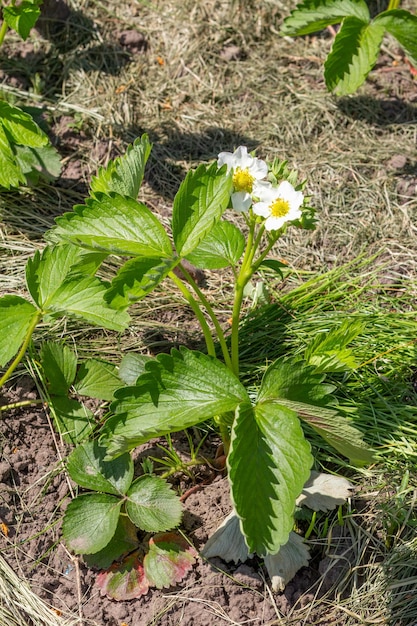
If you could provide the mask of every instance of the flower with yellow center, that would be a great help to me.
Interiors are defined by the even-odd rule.
[[[304,201],[304,197],[301,191],[296,191],[292,185],[287,181],[282,181],[278,187],[274,187],[264,183],[256,186],[255,193],[260,200],[253,205],[253,213],[265,218],[265,228],[269,231],[278,230],[287,222],[296,220],[300,218],[302,213],[300,208]]]
[[[227,165],[227,172],[233,171],[233,191],[231,197],[233,208],[240,212],[247,212],[252,204],[252,195],[257,182],[266,177],[268,172],[268,167],[265,162],[248,154],[247,147],[241,146],[236,149],[234,153],[226,152],[221,152],[218,157],[218,168]]]

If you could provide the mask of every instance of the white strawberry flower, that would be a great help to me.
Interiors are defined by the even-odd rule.
[[[248,154],[246,146],[241,146],[236,149],[234,153],[228,152],[221,152],[218,156],[218,168],[227,165],[227,171],[233,170],[233,191],[231,197],[232,205],[234,209],[240,212],[247,212],[253,203],[252,196],[256,183],[266,177],[268,173],[268,167],[265,162]]]
[[[301,191],[296,191],[292,185],[287,181],[283,181],[277,187],[264,183],[257,185],[254,191],[259,200],[252,205],[253,213],[265,218],[265,229],[269,231],[279,230],[287,222],[296,220],[300,218],[302,214],[300,207],[303,205],[304,197]]]

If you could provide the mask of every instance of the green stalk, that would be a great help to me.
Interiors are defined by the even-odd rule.
[[[239,274],[236,280],[232,318],[231,343],[231,349],[232,371],[239,378],[239,326],[242,303],[244,295],[244,289],[253,274],[252,262],[256,249],[255,244],[258,244],[260,240],[260,234],[255,238],[255,224],[251,222],[249,230],[245,253]]]
[[[211,332],[197,301],[196,301],[191,293],[181,279],[176,276],[174,272],[170,271],[168,275],[180,290],[184,298],[191,307],[199,322],[203,332],[207,348],[208,355],[216,356],[215,346]]]
[[[0,47],[3,43],[8,29],[8,26],[5,20],[4,19],[0,28]]]
[[[36,327],[43,315],[42,311],[38,310],[32,321],[29,326],[25,339],[17,355],[5,373],[0,379],[0,387],[6,382],[19,364],[25,354],[31,339],[33,333]]]
[[[13,409],[36,405],[39,404],[44,404],[44,400],[40,399],[34,399],[30,400],[26,400],[12,403],[5,405],[0,406],[0,413],[4,411],[8,411]]]
[[[398,8],[400,4],[400,0],[390,0],[389,4],[387,9],[388,11],[393,10]]]
[[[215,328],[222,352],[225,363],[229,369],[233,370],[232,364],[224,334],[211,305],[190,274],[180,263],[178,266],[196,293],[211,319]]]

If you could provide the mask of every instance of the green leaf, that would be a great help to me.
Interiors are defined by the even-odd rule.
[[[56,226],[49,231],[48,238],[57,240],[63,239],[90,249],[102,250],[111,253],[131,256],[172,257],[172,247],[168,236],[158,218],[143,204],[139,203],[134,199],[115,194],[107,195],[97,192],[94,197],[87,200],[85,205],[76,205],[72,213],[66,213],[56,219]]]
[[[238,262],[242,255],[245,247],[245,238],[239,229],[230,222],[219,221],[188,257],[186,258],[195,266],[202,269],[219,269],[230,266],[234,267]]]
[[[77,374],[77,378],[74,387],[77,394],[108,401],[114,400],[113,393],[122,386],[121,380],[118,374],[117,368],[113,364],[96,359],[89,359],[82,363]]]
[[[118,522],[115,533],[108,544],[100,551],[90,555],[85,555],[83,559],[89,568],[93,567],[100,569],[108,568],[114,561],[123,555],[131,552],[137,548],[139,544],[137,533],[137,529],[127,516],[120,516]]]
[[[146,475],[140,477],[134,481],[127,493],[126,510],[129,517],[134,524],[143,530],[150,532],[163,531],[178,526],[181,520],[182,514],[182,505],[178,497],[168,483],[163,479],[159,477]]]
[[[17,32],[23,40],[26,40],[31,30],[35,24],[40,14],[39,4],[43,1],[35,2],[27,0],[23,0],[17,5],[10,5],[2,7],[3,18],[9,27]]]
[[[274,554],[287,542],[294,523],[294,515],[295,502],[309,476],[313,460],[310,450],[295,412],[283,406],[269,402],[262,402],[253,407],[248,404],[242,404],[238,409],[232,430],[230,451],[227,460],[232,501],[236,512],[241,522],[241,527],[250,552],[255,552],[259,555]]]
[[[148,136],[145,134],[140,138],[136,139],[133,144],[129,146],[124,154],[109,163],[106,168],[100,168],[97,177],[93,177],[91,181],[91,189],[92,195],[101,192],[108,194],[114,192],[123,196],[127,196],[136,200],[142,181],[146,163],[150,154],[152,146],[148,140]]]
[[[324,64],[324,73],[326,85],[328,89],[338,95],[345,95],[355,92],[364,81],[376,62],[384,33],[384,26],[376,22],[366,23],[354,17],[347,17],[343,22],[342,26],[335,38],[332,49]]]
[[[167,588],[181,582],[192,568],[197,554],[194,548],[188,543],[186,539],[177,533],[172,532],[170,533],[161,533],[154,536],[149,540],[149,550],[145,557],[143,562],[145,574],[148,580],[150,585],[157,587],[158,589]]]
[[[298,403],[285,401],[286,405],[294,409],[302,420],[309,424],[320,436],[339,452],[344,456],[348,458],[353,465],[362,466],[372,463],[375,459],[373,453],[363,441],[363,434],[355,426],[354,422],[337,413],[336,411],[322,407],[315,407]]]
[[[417,16],[399,8],[394,10],[386,11],[381,13],[375,18],[374,23],[383,26],[399,42],[411,59],[417,62]]]
[[[291,270],[286,263],[281,262],[276,259],[266,259],[261,262],[259,266],[260,268],[265,267],[272,270],[277,273],[282,280],[283,278],[292,271]]]
[[[175,267],[179,263],[179,258],[173,259],[168,258],[163,259],[148,257],[139,257],[130,260],[124,264],[112,281],[111,285],[106,294],[106,299],[113,309],[125,309],[131,304],[142,299],[152,291]]]
[[[77,554],[89,554],[99,552],[110,542],[115,533],[118,522],[122,500],[106,494],[86,494],[77,497],[69,503],[65,513],[62,529],[64,540],[68,548]]]
[[[332,24],[339,23],[347,16],[352,16],[364,22],[368,22],[370,18],[368,6],[364,0],[304,0],[304,2],[300,3],[284,21],[281,30],[281,34],[294,36],[303,35],[319,31]]]
[[[171,355],[162,354],[146,364],[146,373],[139,378],[136,386],[120,389],[116,394],[116,400],[112,405],[115,415],[109,419],[105,426],[104,435],[109,455],[119,454],[155,437],[187,428],[217,415],[234,411],[238,404],[248,399],[247,392],[238,380],[222,362],[205,354],[181,348],[180,351],[172,350]]]
[[[100,446],[97,441],[90,441],[76,447],[69,456],[67,462],[67,470],[72,479],[80,486],[90,490],[99,491],[115,495],[122,495],[126,493],[132,483],[134,471],[133,462],[130,455],[126,453],[111,461],[105,461],[106,449]]]
[[[0,185],[5,188],[8,189],[19,186],[19,184],[25,183],[25,177],[18,164],[14,153],[10,144],[7,136],[1,124],[1,117],[0,119]]]
[[[145,371],[146,363],[152,359],[153,357],[146,355],[135,353],[128,353],[123,357],[119,367],[119,378],[127,385],[134,385],[140,375],[142,375]]]
[[[40,178],[47,181],[52,181],[60,175],[61,169],[61,160],[58,151],[51,145],[44,146],[36,148],[16,145],[15,147],[16,161],[27,180],[34,186],[38,184]]]
[[[350,370],[356,368],[357,364],[355,357],[351,349],[345,347],[363,331],[364,326],[361,320],[356,320],[346,319],[338,328],[324,329],[316,335],[305,350],[304,359],[308,364],[314,366],[316,373],[329,372],[341,372]]]
[[[52,342],[47,342],[42,345],[40,354],[42,367],[48,383],[48,389],[51,394],[56,395],[62,395],[66,396],[75,379],[77,364],[77,356],[71,349],[64,345]]]
[[[88,567],[95,567],[98,569],[104,569],[110,566],[115,560],[120,558],[123,554],[127,554],[138,547],[139,543],[138,538],[138,530],[126,515],[121,515],[117,524],[116,531],[108,544],[98,552],[91,554],[86,554],[83,559]]]
[[[291,400],[317,406],[325,406],[333,402],[332,396],[330,395],[334,388],[334,386],[323,384],[324,375],[316,373],[315,369],[301,361],[297,361],[281,357],[271,364],[265,373],[262,381],[258,396],[258,402],[281,400]]]
[[[119,332],[121,332],[128,327],[130,318],[126,312],[113,310],[105,301],[106,286],[96,277],[82,276],[70,278],[64,281],[45,303],[44,309],[51,315],[67,315],[86,320],[91,323],[98,326]]]
[[[17,353],[26,336],[30,326],[38,315],[37,309],[29,302],[23,298],[13,295],[7,295],[0,298],[0,367],[4,367]]]
[[[35,148],[48,145],[49,141],[48,137],[40,128],[29,114],[24,112],[19,108],[11,105],[4,101],[0,101],[0,123],[6,131],[13,143]]]
[[[190,171],[181,185],[174,199],[172,222],[173,237],[178,254],[183,257],[190,255],[199,244],[208,234],[227,208],[232,188],[232,175],[226,175],[225,168],[218,169],[215,162],[211,166],[201,165],[194,171]]]
[[[45,306],[49,299],[53,296],[61,285],[71,274],[76,269],[77,273],[82,273],[84,258],[87,257],[87,266],[90,270],[90,257],[78,247],[70,244],[47,246],[41,254],[38,250],[33,257],[28,260],[26,267],[26,280],[28,289],[35,303],[41,308]]]
[[[68,443],[75,444],[85,440],[93,431],[96,425],[91,411],[82,404],[74,399],[63,396],[52,396],[49,399],[49,404],[52,413],[55,419],[57,429],[64,441]]]

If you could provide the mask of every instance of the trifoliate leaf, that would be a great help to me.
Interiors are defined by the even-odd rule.
[[[39,4],[41,4],[42,0],[21,0],[23,1],[16,5],[15,4],[7,5],[2,8],[2,16],[9,27],[17,32],[23,40],[26,40],[31,30],[35,24],[40,14]]]
[[[143,562],[145,573],[150,585],[160,589],[169,587],[181,582],[192,568],[197,554],[196,550],[178,533],[171,532],[169,533],[160,533],[153,536],[149,541],[149,550],[145,557]]]
[[[111,285],[106,294],[106,299],[113,309],[125,309],[133,303],[142,299],[150,293],[175,267],[178,263],[180,259],[164,259],[144,257],[138,257],[126,262],[113,279]]]
[[[77,366],[77,356],[69,347],[62,344],[51,342],[47,342],[42,345],[40,353],[43,371],[46,377],[49,391],[52,395],[66,395],[75,379]]]
[[[163,531],[176,527],[180,523],[182,515],[182,505],[178,497],[168,483],[160,477],[146,475],[140,477],[134,481],[127,493],[126,510],[127,514],[134,524],[143,530],[150,532]]]
[[[49,399],[49,407],[54,418],[56,427],[62,438],[66,443],[76,444],[86,439],[93,431],[96,425],[92,412],[82,404],[76,400],[65,396],[55,396],[51,395]]]
[[[241,530],[239,518],[233,510],[224,520],[213,534],[208,539],[202,551],[202,555],[206,558],[220,557],[227,562],[233,561],[234,563],[243,562],[252,557],[249,552],[246,542]]]
[[[0,367],[5,366],[7,362],[16,355],[28,332],[29,328],[39,317],[39,311],[29,302],[21,297],[13,295],[7,295],[0,298]]]
[[[89,554],[99,552],[110,542],[115,533],[123,501],[113,496],[105,494],[85,494],[77,497],[69,503],[64,516],[62,532],[67,547],[77,554]]]
[[[232,187],[232,176],[226,174],[225,167],[219,170],[215,162],[211,166],[201,165],[194,171],[190,171],[181,185],[174,199],[172,222],[172,228],[175,245],[179,256],[186,257],[191,254],[200,243],[209,233],[215,224],[220,218],[229,204]]]
[[[368,6],[364,0],[303,0],[292,12],[289,17],[285,19],[281,30],[281,34],[295,36],[304,35],[321,30],[332,24],[339,23],[347,16],[353,16],[364,22],[368,22],[370,18]]]
[[[100,168],[97,176],[92,178],[91,183],[91,188],[92,196],[101,191],[106,194],[114,192],[123,196],[127,196],[136,200],[142,181],[146,163],[150,154],[152,146],[149,142],[148,137],[145,133],[141,138],[136,139],[133,144],[129,146],[124,154],[109,162],[106,168]]]
[[[132,482],[134,470],[133,466],[133,462],[129,454],[124,454],[111,461],[105,461],[106,449],[100,446],[97,441],[90,441],[76,447],[69,456],[67,462],[68,473],[77,484],[84,488],[116,495],[122,495],[126,493]]]
[[[291,532],[287,543],[281,547],[276,554],[270,554],[265,556],[264,562],[272,583],[272,589],[274,592],[283,591],[286,585],[295,575],[301,568],[307,566],[310,557],[308,548],[304,543],[302,538],[294,532]]]
[[[293,518],[295,502],[309,476],[313,458],[296,414],[285,407],[269,402],[262,402],[253,407],[248,404],[240,405],[233,424],[230,450],[227,460],[232,501],[236,512],[241,522],[241,528],[250,552],[255,552],[259,555],[274,554],[286,543],[294,522]]]
[[[397,40],[414,62],[417,62],[417,16],[407,11],[400,9],[395,9],[388,11],[382,12],[375,18],[374,22],[383,26]]]
[[[354,17],[347,17],[343,22],[341,28],[337,34],[331,51],[324,64],[324,73],[327,89],[338,95],[345,95],[355,92],[364,81],[376,62],[384,33],[385,27],[376,21],[369,23]]]
[[[310,476],[296,502],[297,506],[305,506],[315,511],[328,511],[333,509],[337,506],[344,504],[351,494],[353,486],[346,478],[329,474],[311,471]]]
[[[104,571],[99,573],[96,580],[96,584],[100,589],[101,595],[117,601],[123,601],[132,600],[146,594],[149,589],[149,583],[145,575],[140,551],[136,551],[127,556],[120,562],[114,563],[111,567]]]
[[[108,195],[96,192],[94,197],[87,200],[85,205],[76,205],[73,212],[64,214],[56,219],[56,226],[51,229],[47,236],[48,240],[66,240],[86,248],[105,251],[111,253],[129,256],[162,257],[172,257],[172,248],[170,240],[160,220],[144,205],[131,198],[115,194]]]
[[[113,395],[116,390],[122,386],[122,382],[118,374],[117,368],[113,364],[96,359],[89,359],[82,363],[77,374],[76,381],[74,385],[75,390],[78,394],[102,400],[110,401],[114,399]]]
[[[199,268],[212,270],[219,269],[230,266],[234,267],[238,262],[242,255],[245,247],[245,238],[239,229],[234,224],[220,220],[187,258],[192,264]]]
[[[237,405],[248,399],[247,392],[241,383],[221,361],[199,352],[184,349],[172,350],[171,355],[162,354],[146,363],[146,373],[138,379],[136,386],[120,389],[116,394],[116,399],[111,407],[115,414],[105,425],[103,438],[108,449],[109,456],[119,454],[145,442],[154,437],[181,430],[197,424],[214,416],[235,410]]]

